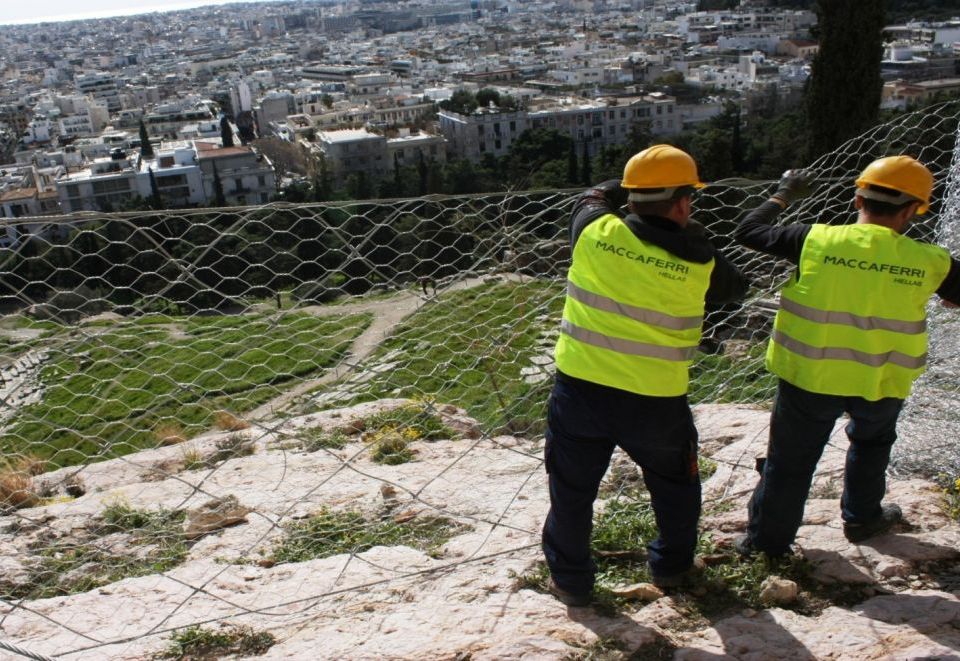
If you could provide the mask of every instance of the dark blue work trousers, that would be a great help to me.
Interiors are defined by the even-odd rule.
[[[849,442],[845,465],[841,512],[843,522],[860,524],[871,522],[881,515],[881,503],[886,487],[885,474],[893,444],[896,439],[896,422],[904,400],[893,398],[871,401],[858,397],[827,395],[810,392],[780,380],[771,420],[766,460],[758,483],[748,505],[748,535],[754,548],[776,555],[788,552],[802,521],[804,507],[816,467],[837,419],[846,411],[851,418],[845,429]]]
[[[575,593],[589,592],[593,588],[595,568],[590,549],[594,501],[615,447],[620,446],[640,467],[650,496],[660,536],[648,545],[648,559],[652,572],[658,576],[676,574],[689,568],[693,561],[701,503],[701,489],[697,464],[697,433],[686,397],[649,397],[576,379],[559,373],[549,399],[545,454],[551,505],[543,530],[543,550],[553,578],[559,587]]]

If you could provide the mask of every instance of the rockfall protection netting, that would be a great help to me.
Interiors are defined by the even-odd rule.
[[[542,432],[569,253],[566,224],[576,191],[107,214],[4,220],[0,232],[10,244],[0,250],[0,425],[3,466],[0,476],[0,642],[13,622],[39,621],[63,634],[11,639],[35,652],[81,657],[100,652],[121,656],[133,640],[162,637],[189,625],[256,620],[267,630],[272,617],[309,627],[311,614],[323,600],[388,582],[428,576],[538,545],[539,519],[510,514],[542,478]],[[764,201],[777,183],[736,180],[715,183],[698,194],[695,216],[755,284],[746,302],[710,311],[692,376],[693,403],[769,403],[776,383],[763,369],[763,351],[788,263],[734,247],[729,238],[740,214]],[[959,210],[957,135],[960,105],[946,104],[895,118],[810,165],[822,181],[814,196],[791,208],[782,221],[845,222],[851,220],[854,176],[874,157],[908,152],[930,166],[938,179],[931,211],[910,233],[960,250],[954,222]],[[956,312],[933,307],[930,368],[903,416],[895,468],[927,475],[958,471]],[[233,572],[308,562],[326,558],[329,579],[319,587],[299,577],[252,601],[215,587]],[[147,611],[118,616],[109,631],[85,618],[85,599],[107,599],[119,580],[133,578],[124,593],[164,592],[168,598]],[[612,470],[603,495],[607,502],[643,500],[635,473]],[[378,559],[379,546],[416,549],[411,561]],[[513,467],[493,485],[482,477],[494,458]],[[40,607],[37,600],[72,595],[76,607]],[[348,414],[328,412],[365,403]]]

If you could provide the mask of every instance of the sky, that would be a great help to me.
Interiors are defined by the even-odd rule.
[[[242,1],[248,2],[256,0],[144,0],[140,2],[133,0],[45,0],[39,2],[24,2],[20,0],[0,0],[0,24],[18,24],[126,15],[172,10]]]

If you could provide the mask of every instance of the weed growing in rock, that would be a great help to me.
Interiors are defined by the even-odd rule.
[[[374,432],[386,429],[395,429],[416,440],[432,441],[454,437],[454,432],[445,425],[440,417],[433,412],[425,403],[412,403],[392,409],[383,411],[368,417],[364,421],[364,428],[370,432]]]
[[[195,448],[187,449],[183,454],[183,470],[198,470],[206,467],[206,460],[203,454]]]
[[[178,535],[180,526],[185,518],[185,512],[164,509],[150,510],[133,508],[127,503],[119,501],[107,505],[101,513],[102,526],[100,530],[104,533],[123,532],[131,532],[142,538],[154,539]]]
[[[301,431],[302,444],[303,449],[307,452],[314,452],[324,449],[334,450],[341,449],[346,446],[350,439],[342,430],[336,429],[328,431],[319,426]]]
[[[954,520],[960,520],[960,476],[950,479],[945,476],[940,476],[939,481],[943,485],[944,503],[947,514]]]
[[[174,633],[171,637],[171,643],[168,648],[155,657],[159,659],[202,660],[220,658],[227,655],[258,656],[263,654],[277,642],[274,636],[267,631],[257,631],[245,626],[236,626],[217,631],[198,626],[194,626]]]
[[[240,434],[232,434],[216,442],[214,453],[205,460],[208,467],[215,465],[230,459],[252,455],[255,451],[255,446],[254,441]]]
[[[599,591],[620,585],[650,580],[646,562],[646,545],[658,535],[652,507],[647,498],[633,500],[623,499],[608,501],[595,519],[592,544],[597,556],[597,586]]]
[[[226,431],[240,431],[249,428],[250,424],[246,421],[238,417],[227,411],[217,411],[214,416],[214,423],[217,428]]]
[[[40,501],[40,497],[34,487],[32,478],[23,472],[9,469],[0,469],[0,511],[7,509],[16,509],[36,506]]]
[[[414,457],[414,451],[409,447],[409,443],[419,438],[412,432],[408,431],[402,432],[395,429],[385,429],[368,435],[367,439],[370,445],[370,452],[371,458],[374,462],[389,465],[397,465],[411,461]]]
[[[623,661],[629,657],[624,651],[624,645],[621,641],[611,638],[598,637],[594,642],[585,645],[579,646],[579,649],[563,657],[563,661]]]
[[[511,571],[510,576],[514,579],[513,586],[514,590],[528,589],[542,593],[548,593],[547,584],[550,574],[549,569],[545,562],[540,561],[529,570],[523,574],[517,574]]]
[[[25,563],[28,579],[11,585],[0,580],[0,599],[36,599],[80,593],[127,578],[163,572],[180,564],[186,557],[188,549],[182,533],[183,512],[135,509],[124,503],[114,503],[106,507],[99,517],[71,539],[58,541],[43,548]]]
[[[430,441],[453,437],[453,432],[443,424],[442,420],[424,404],[414,403],[378,413],[364,420],[364,427],[367,431],[363,437],[370,447],[371,458],[374,462],[390,465],[395,465],[411,461],[414,457],[414,451],[408,446],[415,441]]]
[[[306,520],[289,525],[284,536],[274,547],[271,559],[275,563],[299,562],[346,553],[359,553],[376,546],[408,546],[433,554],[464,527],[448,519],[437,517],[418,517],[398,523],[394,518],[370,519],[356,511],[333,511],[325,509]]]
[[[17,509],[36,506],[42,497],[52,495],[41,493],[42,489],[34,483],[33,477],[44,472],[46,463],[43,459],[31,454],[17,454],[0,462],[0,511],[8,509]]]
[[[704,481],[710,478],[716,471],[719,465],[713,460],[703,456],[698,456],[698,469],[701,481]]]
[[[154,435],[159,445],[163,446],[174,445],[182,443],[186,441],[186,435],[181,425],[171,422],[167,422],[158,426],[154,431]]]

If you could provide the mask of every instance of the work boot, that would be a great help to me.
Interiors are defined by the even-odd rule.
[[[672,574],[664,575],[657,575],[651,569],[650,574],[653,585],[661,589],[668,588],[677,588],[686,586],[692,584],[699,578],[703,571],[705,566],[702,559],[697,557],[689,568],[683,571]]]
[[[584,607],[589,606],[592,601],[592,595],[590,592],[582,593],[575,593],[566,590],[557,585],[552,576],[548,579],[546,587],[549,592],[565,605],[573,607]]]
[[[733,543],[734,549],[739,556],[743,559],[749,559],[761,553],[765,554],[768,558],[773,559],[779,558],[788,554],[790,550],[777,553],[773,553],[757,548],[746,533],[735,538]]]
[[[896,504],[882,505],[882,512],[880,516],[874,520],[865,524],[844,523],[843,528],[844,535],[849,542],[857,543],[882,534],[886,532],[893,526],[902,520],[902,512],[900,507]]]

